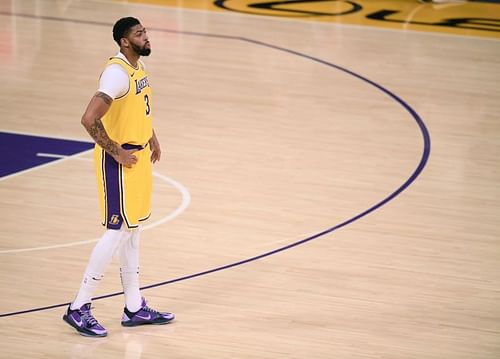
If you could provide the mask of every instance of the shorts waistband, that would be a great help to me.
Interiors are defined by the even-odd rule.
[[[141,150],[145,149],[148,145],[148,143],[147,142],[144,146],[140,145],[126,143],[120,146],[123,147],[121,148],[128,150],[132,149],[136,149],[140,151]]]

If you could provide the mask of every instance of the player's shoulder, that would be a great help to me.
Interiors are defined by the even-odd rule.
[[[128,72],[125,66],[121,65],[120,63],[112,62],[107,64],[103,71],[103,75],[105,73],[111,75],[112,77],[124,75],[128,77]]]
[[[108,66],[115,65],[120,66],[126,69],[129,67],[133,67],[128,63],[128,61],[120,56],[113,56],[109,58],[106,65]]]

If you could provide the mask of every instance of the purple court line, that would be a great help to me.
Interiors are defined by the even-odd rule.
[[[258,260],[289,249],[300,245],[333,232],[358,220],[383,206],[407,189],[417,178],[423,170],[430,156],[431,142],[429,132],[420,116],[416,113],[414,109],[402,99],[392,92],[377,83],[347,69],[342,67],[315,57],[292,50],[255,40],[242,37],[195,32],[184,31],[153,28],[148,28],[148,30],[198,36],[236,40],[270,48],[307,59],[343,72],[363,81],[381,91],[398,103],[410,114],[420,129],[423,141],[423,148],[421,158],[415,170],[403,184],[382,200],[371,207],[349,219],[314,235],[268,252],[236,262],[204,271],[169,280],[141,287],[141,290],[144,290],[190,279],[224,270]],[[49,16],[38,16],[26,14],[17,14],[6,12],[0,12],[0,15],[12,16],[46,20],[77,23],[110,27],[114,24],[100,22],[61,18]],[[70,302],[0,314],[0,317],[5,317],[47,310],[67,306]],[[93,300],[105,299],[123,294],[123,292],[117,292],[93,298]]]

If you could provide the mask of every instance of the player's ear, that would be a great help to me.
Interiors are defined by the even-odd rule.
[[[120,39],[120,46],[123,47],[129,47],[129,43],[128,39],[123,37],[123,38]]]

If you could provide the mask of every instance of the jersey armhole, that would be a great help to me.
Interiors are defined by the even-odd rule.
[[[116,71],[120,71],[122,75],[119,77],[124,76],[125,76],[127,80],[127,90],[121,95],[114,98],[112,99],[115,100],[119,100],[125,97],[130,91],[130,75],[125,67],[119,63],[113,62],[107,66],[110,66],[115,65],[113,66],[113,70],[116,74]],[[102,72],[100,77],[101,78],[102,76]],[[116,68],[119,67],[119,70]],[[116,58],[120,60],[122,59]]]

